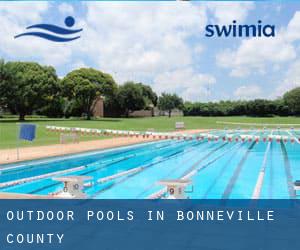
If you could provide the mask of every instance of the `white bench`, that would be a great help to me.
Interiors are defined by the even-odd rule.
[[[79,134],[74,132],[72,133],[61,133],[60,136],[60,143],[63,144],[67,143],[69,139],[70,140],[71,140],[72,143],[79,143]]]
[[[175,125],[175,129],[185,129],[185,125],[184,122],[176,122]]]

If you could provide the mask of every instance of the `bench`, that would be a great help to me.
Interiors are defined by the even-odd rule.
[[[185,129],[185,125],[184,122],[176,122],[175,125],[175,129]]]

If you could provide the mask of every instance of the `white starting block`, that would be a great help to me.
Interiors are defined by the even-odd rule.
[[[185,188],[187,186],[191,184],[191,180],[188,180],[176,179],[174,180],[163,180],[159,181],[159,184],[167,187],[167,191],[169,195],[168,198],[169,199],[187,199]]]
[[[86,198],[86,194],[83,192],[84,186],[84,181],[92,179],[91,177],[87,176],[67,176],[63,177],[59,177],[53,178],[53,180],[63,182],[64,184],[63,192],[58,195],[58,197],[65,198],[69,198],[82,199]]]
[[[176,122],[175,125],[175,129],[185,129],[185,123],[183,122]]]
[[[64,144],[68,142],[69,139],[72,143],[79,143],[79,134],[75,132],[71,133],[61,133],[60,136],[60,144]]]
[[[300,180],[296,180],[294,183],[294,188],[295,196],[297,196],[297,191],[300,191]]]

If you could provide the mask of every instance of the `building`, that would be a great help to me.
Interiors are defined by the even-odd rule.
[[[99,96],[95,99],[95,100],[92,106],[93,107],[92,110],[92,115],[95,117],[104,117],[104,102],[103,97]]]

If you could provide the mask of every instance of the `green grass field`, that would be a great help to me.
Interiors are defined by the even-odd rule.
[[[263,118],[241,117],[174,117],[170,118],[166,117],[155,117],[151,118],[105,118],[91,121],[70,119],[69,120],[63,119],[58,119],[28,118],[26,122],[34,123],[38,125],[37,139],[33,142],[21,142],[19,146],[32,146],[54,144],[59,142],[59,135],[54,133],[46,132],[45,125],[52,125],[70,127],[79,127],[88,128],[109,129],[132,130],[144,131],[150,128],[152,128],[158,131],[170,131],[174,130],[174,125],[176,121],[181,121],[185,122],[186,128],[189,129],[205,128],[207,129],[224,128],[225,126],[229,128],[236,128],[238,125],[230,125],[218,124],[217,121],[249,123],[258,123],[265,124],[263,123],[278,124],[300,124],[300,118],[296,117],[279,117]],[[8,119],[0,119],[0,149],[9,148],[15,148],[17,144],[18,121],[12,118]],[[82,140],[88,140],[95,139],[95,137],[83,137]],[[98,137],[102,139],[106,137]],[[246,128],[251,127],[247,125]],[[299,125],[294,127],[300,127]]]

